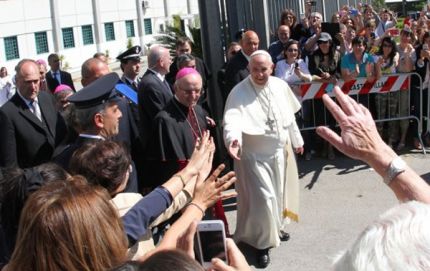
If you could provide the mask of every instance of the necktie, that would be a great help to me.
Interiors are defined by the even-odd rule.
[[[138,89],[138,83],[135,81],[133,81],[132,83],[132,87],[135,88],[133,89],[137,91]]]
[[[174,94],[171,88],[170,87],[169,82],[168,84],[167,80],[163,80],[164,85],[165,83],[166,88],[168,91],[168,93],[173,95]]]
[[[32,113],[41,121],[42,121],[42,117],[40,108],[37,101],[35,100],[34,100],[30,102],[29,106]]]
[[[60,73],[61,72],[58,71],[54,72],[54,76],[56,80],[57,80],[59,84],[61,84],[61,80]]]
[[[201,136],[200,133],[200,128],[198,122],[198,121],[194,112],[193,107],[189,107],[188,113],[187,115],[187,119],[191,127],[193,135],[194,141],[195,141]]]

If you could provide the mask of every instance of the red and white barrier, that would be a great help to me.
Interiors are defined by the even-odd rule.
[[[338,81],[336,85],[337,85],[341,88],[343,92],[349,95],[359,95],[373,93],[379,93],[392,92],[401,90],[405,90],[409,89],[409,82],[410,74],[395,74],[397,75],[386,76],[382,77],[378,80],[371,82],[367,81],[367,78],[358,78],[355,80],[345,82],[341,80]],[[322,97],[322,95],[326,93],[330,95],[330,96],[334,96],[332,90],[334,86],[328,83],[305,83],[300,85],[301,94],[302,100],[318,99]]]

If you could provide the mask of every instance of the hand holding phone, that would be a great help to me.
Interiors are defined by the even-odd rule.
[[[219,259],[214,259],[212,262],[214,269],[217,270],[223,271],[224,270],[234,270],[247,271],[251,271],[251,269],[244,256],[232,239],[228,238],[227,239],[226,241],[227,245],[227,250],[229,262],[229,265],[225,264],[224,262]]]
[[[200,262],[205,269],[210,268],[212,259],[217,258],[228,264],[228,259],[226,245],[226,239],[224,227],[224,223],[220,220],[206,220],[198,223],[197,228],[197,240],[198,252]]]
[[[349,12],[349,14],[353,16],[357,16],[358,14],[358,10],[356,9],[350,9]]]

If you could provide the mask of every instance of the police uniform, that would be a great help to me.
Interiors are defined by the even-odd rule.
[[[129,114],[131,131],[130,132],[131,139],[127,144],[130,148],[130,152],[133,160],[137,167],[138,180],[143,180],[143,168],[144,164],[143,157],[143,144],[142,146],[139,130],[139,122],[140,120],[138,107],[137,102],[133,102],[129,99],[127,99],[128,107],[127,109],[123,108],[123,110],[127,110],[131,113]],[[120,62],[125,64],[130,60],[136,60],[140,61],[141,57],[142,50],[140,46],[133,46],[116,57]],[[137,97],[138,84],[140,83],[140,79],[141,78],[137,77],[133,80],[127,77],[123,74],[121,77],[120,81],[130,88],[130,91],[134,91],[133,96]],[[143,185],[139,183],[140,187]]]
[[[85,87],[83,89],[69,97],[67,100],[71,103],[78,109],[86,109],[110,102],[118,102],[122,100],[115,88],[115,87],[118,82],[119,78],[116,73],[111,73],[102,77]],[[102,136],[94,134],[89,134],[81,133],[75,141],[75,142],[66,147],[64,151],[54,158],[54,161],[68,171],[71,157],[76,150],[86,143],[97,140],[105,140]],[[133,170],[130,175],[127,186],[125,191],[130,192],[138,192],[136,170]],[[134,162],[131,166],[135,169]]]

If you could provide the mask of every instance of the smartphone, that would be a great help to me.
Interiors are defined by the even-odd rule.
[[[389,32],[391,36],[399,36],[400,34],[400,30],[398,29],[390,29]]]
[[[357,16],[358,14],[358,10],[356,9],[351,9],[349,10],[349,14],[351,14],[353,16]]]
[[[197,242],[200,261],[202,265],[205,269],[211,267],[211,260],[214,258],[218,258],[228,264],[226,245],[226,240],[225,229],[223,221],[219,220],[206,220],[198,223],[196,235],[197,235]]]
[[[294,69],[299,68],[299,64],[298,61],[295,61],[294,65]]]

